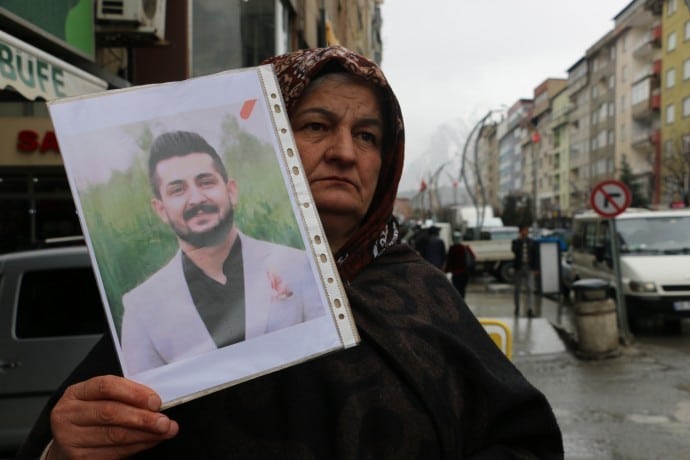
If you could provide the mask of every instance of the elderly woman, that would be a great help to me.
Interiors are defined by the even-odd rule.
[[[360,346],[333,353],[160,412],[160,399],[151,389],[121,377],[112,345],[107,339],[97,345],[39,421],[19,458],[37,455],[51,442],[47,458],[119,458],[136,455],[142,458],[350,459],[355,458],[562,458],[560,429],[544,396],[531,386],[491,341],[448,280],[410,248],[398,242],[398,228],[391,214],[403,163],[404,130],[399,105],[381,70],[366,58],[340,47],[299,51],[267,60],[275,66],[303,163],[328,240],[335,255],[362,340]]]

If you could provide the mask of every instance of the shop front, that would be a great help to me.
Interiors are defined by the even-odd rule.
[[[81,231],[59,150],[51,122],[48,118],[12,117],[2,117],[0,124],[0,254],[23,249],[41,247],[50,238],[80,235]]]

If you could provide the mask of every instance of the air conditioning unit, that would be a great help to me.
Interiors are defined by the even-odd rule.
[[[149,35],[160,40],[164,40],[165,28],[166,0],[96,0],[96,21],[100,28],[100,33],[107,33],[111,31],[121,34],[130,33],[140,35]]]

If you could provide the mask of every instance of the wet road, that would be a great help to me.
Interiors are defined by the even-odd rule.
[[[500,317],[512,327],[514,338],[514,363],[533,384],[543,391],[551,403],[564,435],[566,459],[690,459],[690,323],[685,323],[682,335],[667,335],[651,332],[635,336],[632,344],[620,348],[619,356],[607,359],[585,360],[577,358],[573,352],[576,338],[576,328],[571,306],[541,298],[541,316],[532,319],[512,317],[513,304],[511,287],[474,282],[468,290],[467,303],[477,316]]]

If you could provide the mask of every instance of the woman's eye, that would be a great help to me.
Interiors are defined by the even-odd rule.
[[[324,125],[320,123],[314,122],[313,123],[309,123],[306,125],[306,129],[312,131],[321,131],[326,129]]]
[[[370,143],[374,145],[376,145],[377,139],[376,135],[372,133],[368,132],[362,132],[358,134],[360,138],[361,139],[365,142]]]

